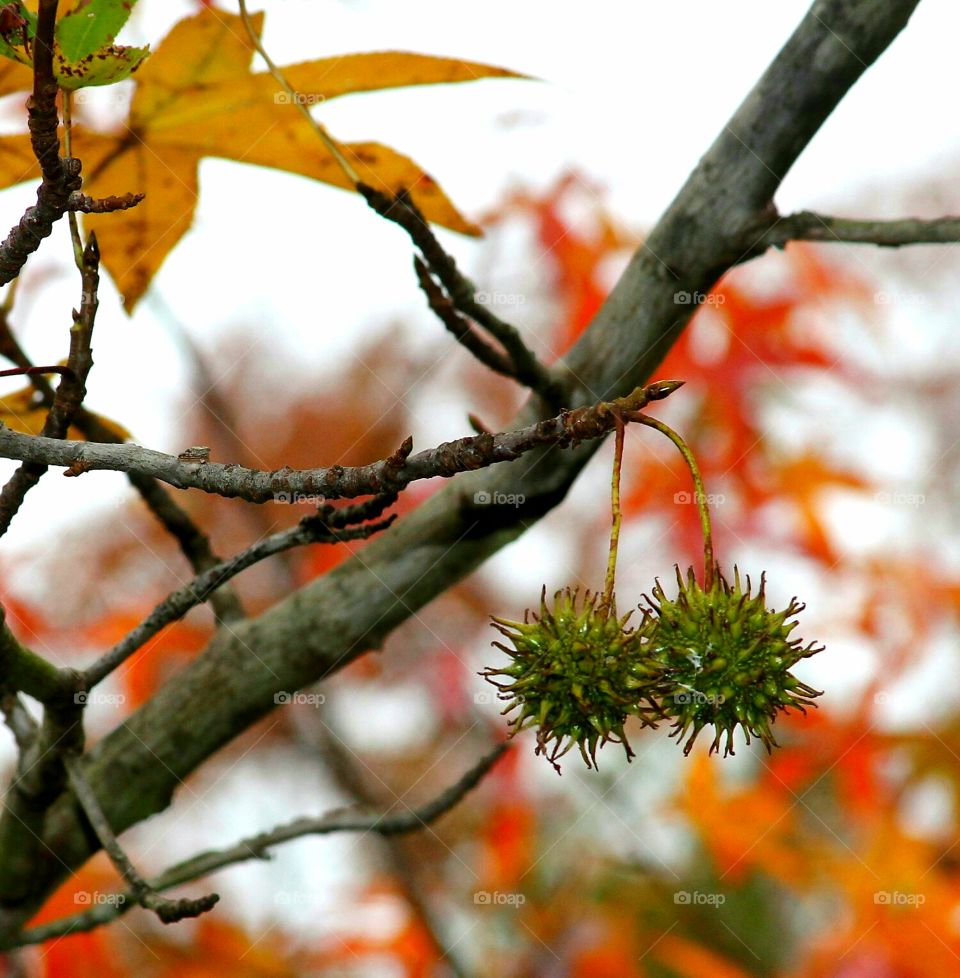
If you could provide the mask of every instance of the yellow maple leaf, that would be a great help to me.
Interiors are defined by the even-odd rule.
[[[33,385],[9,393],[0,397],[0,422],[11,430],[30,435],[37,435],[41,434],[49,410],[39,398]],[[130,439],[130,434],[123,426],[101,415],[93,414],[99,422],[121,440]],[[71,440],[84,440],[86,436],[77,428],[71,425],[67,437]]]
[[[128,192],[146,192],[146,199],[131,211],[85,217],[86,226],[96,230],[104,262],[131,312],[170,251],[192,224],[198,193],[197,168],[202,157],[218,157],[285,170],[350,190],[350,183],[300,111],[269,73],[250,73],[254,48],[239,16],[207,9],[176,24],[135,76],[135,88],[126,125],[119,132],[103,133],[75,126],[73,153],[83,161],[84,193],[97,197]],[[495,77],[521,77],[510,71],[476,63],[402,52],[381,52],[315,60],[282,69],[305,103],[312,104],[355,92]],[[374,141],[339,146],[364,182],[387,193],[407,189],[428,220],[464,234],[479,235],[479,228],[460,214],[437,183],[412,160]],[[30,163],[30,142],[26,136],[0,137],[0,189],[37,173]],[[262,30],[262,13],[252,18],[256,31]]]

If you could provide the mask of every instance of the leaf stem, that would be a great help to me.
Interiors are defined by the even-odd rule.
[[[611,506],[612,518],[608,562],[606,574],[604,597],[602,605],[610,616],[616,617],[615,579],[619,540],[622,521],[622,513],[620,499],[620,487],[625,431],[625,425],[618,416],[615,423],[615,448],[611,484]]]
[[[64,155],[68,158],[72,157],[72,92],[68,90],[62,90],[62,102],[64,137]],[[84,270],[83,255],[84,247],[80,233],[78,220],[75,212],[71,210],[67,212],[75,263],[82,274]]]
[[[679,450],[691,473],[694,485],[696,501],[699,511],[704,543],[704,590],[709,590],[713,583],[715,564],[712,536],[712,526],[702,476],[694,455],[682,436],[662,421],[638,412],[631,416],[631,420],[653,427],[668,437]]]
[[[355,186],[361,182],[359,175],[337,144],[322,125],[314,118],[303,100],[289,83],[284,75],[267,53],[255,29],[248,12],[246,0],[238,0],[240,15],[245,28],[255,49],[263,59],[270,73],[282,88],[292,103],[301,113],[325,146],[350,182]]]

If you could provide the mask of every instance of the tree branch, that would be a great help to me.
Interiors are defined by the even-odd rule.
[[[104,679],[168,624],[183,617],[189,610],[206,601],[212,592],[245,569],[269,557],[298,546],[319,542],[332,543],[363,539],[389,527],[395,517],[362,526],[347,527],[342,517],[338,520],[332,507],[324,507],[320,513],[303,518],[296,526],[276,533],[254,544],[245,550],[211,568],[171,594],[152,611],[149,616],[112,648],[81,674],[87,691]],[[368,507],[379,516],[388,500],[396,500],[394,496],[376,498],[377,507]]]
[[[95,793],[85,777],[77,757],[68,757],[65,761],[71,787],[100,843],[117,870],[130,887],[129,896],[141,906],[154,912],[163,923],[167,924],[198,916],[210,910],[219,900],[219,895],[215,893],[196,899],[171,900],[161,897],[151,885],[144,880],[118,841],[102,809]]]
[[[305,817],[244,839],[225,849],[204,852],[170,868],[145,885],[155,893],[192,882],[228,866],[254,859],[270,859],[268,850],[285,842],[311,835],[321,835],[339,832],[370,832],[389,837],[417,831],[435,822],[459,803],[513,746],[505,741],[493,748],[455,783],[422,807],[394,815],[366,811],[361,808],[339,809],[317,817]],[[95,929],[123,915],[138,902],[135,888],[131,887],[114,900],[83,912],[0,939],[0,947],[7,948],[40,943],[70,934]]]
[[[95,234],[91,233],[83,252],[82,265],[82,296],[79,312],[73,311],[74,322],[70,332],[70,348],[67,361],[67,368],[56,390],[41,433],[43,437],[55,440],[64,439],[72,422],[80,411],[86,392],[86,379],[93,364],[91,346],[98,301],[100,255]],[[47,471],[47,465],[36,462],[28,462],[17,469],[0,492],[0,537],[6,532],[28,493]]]
[[[801,240],[831,243],[863,243],[886,247],[897,247],[916,244],[943,244],[960,242],[960,217],[946,217],[926,220],[910,218],[897,220],[856,220],[823,215],[810,211],[802,211],[777,219],[758,241],[758,251],[771,247],[783,248],[790,241]]]
[[[34,90],[27,104],[29,129],[33,151],[41,169],[42,180],[37,192],[37,203],[27,209],[20,221],[0,245],[0,285],[5,285],[18,276],[29,255],[38,249],[42,240],[50,234],[54,225],[66,212],[71,194],[81,188],[81,165],[78,159],[60,157],[56,100],[58,88],[53,72],[53,50],[58,0],[40,0],[33,48],[34,62]]]
[[[477,300],[475,287],[459,270],[453,258],[442,247],[409,194],[390,195],[359,182],[356,188],[378,214],[401,227],[407,232],[415,246],[419,248],[429,272],[442,283],[454,308],[473,320],[497,340],[507,353],[510,363],[510,376],[542,397],[547,405],[555,410],[564,404],[563,391],[549,370],[541,364],[515,327],[499,318]]]
[[[194,488],[229,498],[241,498],[249,502],[295,502],[307,498],[330,499],[399,491],[415,481],[452,475],[512,460],[542,445],[568,446],[603,436],[613,428],[615,415],[628,416],[652,401],[664,398],[681,385],[677,382],[660,382],[637,390],[626,397],[581,408],[513,431],[465,437],[411,456],[412,441],[408,439],[391,457],[367,465],[352,467],[339,466],[302,470],[286,468],[273,471],[251,469],[240,465],[209,462],[190,462],[133,444],[105,444],[59,440],[17,432],[0,424],[0,456],[38,464],[55,465],[83,471],[100,470],[122,471],[155,478],[181,489]]]

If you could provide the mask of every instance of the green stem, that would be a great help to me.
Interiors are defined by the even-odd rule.
[[[62,90],[62,100],[64,135],[64,152],[66,157],[72,157],[72,92],[68,90]],[[83,245],[76,212],[71,210],[67,214],[75,261],[78,269],[82,272],[84,271],[83,255]]]
[[[611,498],[612,524],[604,596],[602,607],[606,608],[609,615],[616,617],[615,590],[614,592],[619,539],[622,522],[622,513],[620,501],[620,486],[625,429],[623,422],[617,417],[615,431],[615,450],[611,486]]]
[[[715,563],[712,538],[712,527],[702,477],[694,455],[681,435],[659,420],[640,413],[631,416],[631,420],[653,427],[668,437],[679,450],[691,473],[695,490],[695,495],[700,517],[704,544],[704,590],[709,590],[713,583]]]

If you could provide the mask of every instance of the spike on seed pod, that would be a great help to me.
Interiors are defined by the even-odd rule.
[[[652,727],[660,712],[644,691],[653,681],[640,659],[639,634],[627,625],[630,613],[620,619],[599,594],[568,588],[555,593],[552,607],[548,606],[545,587],[541,593],[539,613],[525,612],[523,623],[493,617],[493,625],[512,644],[492,643],[510,657],[511,662],[502,669],[487,668],[480,674],[499,689],[498,698],[509,702],[503,713],[512,715],[510,737],[531,726],[537,727],[537,754],[543,754],[559,773],[558,761],[576,745],[588,767],[597,768],[596,750],[607,743],[622,743],[628,760],[634,756],[623,728],[628,716],[636,716]]]
[[[716,752],[725,737],[724,755],[733,754],[733,734],[738,726],[743,729],[748,745],[755,736],[770,752],[777,743],[770,728],[781,711],[817,706],[812,699],[822,694],[788,672],[797,662],[821,651],[823,647],[788,638],[798,622],[789,620],[805,607],[795,599],[781,612],[766,607],[765,578],[762,574],[758,591],[753,595],[749,576],[744,587],[737,567],[731,585],[717,568],[706,590],[699,585],[691,567],[685,580],[677,566],[678,593],[676,599],[668,599],[658,579],[638,630],[644,639],[648,666],[659,673],[656,695],[664,716],[673,720],[673,733],[688,755],[702,728],[711,725],[716,733],[709,752]]]

